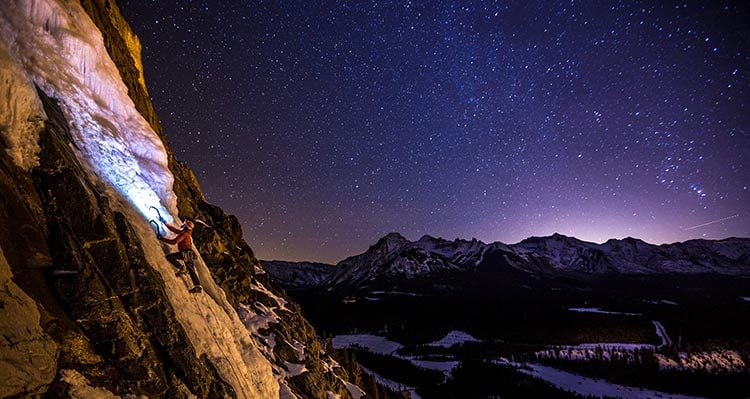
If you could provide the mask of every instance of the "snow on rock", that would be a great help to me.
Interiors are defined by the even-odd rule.
[[[280,310],[290,311],[286,308],[287,302],[284,298],[278,296],[271,291],[267,289],[264,285],[256,281],[251,287],[252,290],[258,291],[264,294],[275,301],[277,304],[277,308]]]
[[[254,308],[246,304],[240,304],[238,310],[239,316],[246,328],[254,338],[264,346],[268,346],[272,350],[276,343],[272,334],[268,335],[262,335],[259,331],[269,329],[269,325],[272,323],[276,324],[280,322],[280,318],[276,312],[280,310],[284,310],[288,311],[286,307],[287,303],[283,298],[277,296],[260,283],[257,282],[253,284],[252,289],[263,293],[275,301],[278,306],[268,306],[259,302],[254,303]],[[272,352],[264,351],[270,360],[275,356]],[[297,346],[291,345],[297,350]],[[302,351],[303,360],[304,358],[304,353]],[[304,351],[304,345],[301,349]]]
[[[19,65],[12,59],[4,42],[0,42],[0,93],[4,93],[0,98],[0,136],[8,147],[6,150],[16,164],[27,171],[38,164],[38,154],[40,150],[38,143],[40,133],[44,126],[44,122],[47,118],[32,82]],[[0,33],[4,38],[8,34],[4,26],[0,26]]]
[[[81,374],[74,370],[64,369],[60,371],[61,381],[67,384],[68,388],[66,392],[68,396],[73,399],[120,399],[121,397],[115,395],[105,388],[95,387],[91,386],[89,381]]]
[[[745,296],[741,297],[741,299],[747,302],[750,302],[750,296]]]
[[[305,359],[305,345],[296,340],[294,340],[291,346],[294,348],[297,353],[298,360],[300,361],[304,361]]]
[[[453,346],[462,344],[466,342],[482,342],[467,333],[460,331],[455,330],[448,333],[445,337],[438,341],[427,344],[429,346],[438,346],[448,348]]]
[[[304,364],[291,363],[284,360],[284,367],[287,369],[281,372],[283,378],[288,380],[288,379],[302,374],[308,371],[308,370]]]
[[[288,311],[287,302],[284,298],[278,296],[269,290],[262,283],[255,281],[252,286],[253,290],[263,293],[275,302],[276,306],[255,302],[253,306],[240,304],[238,311],[241,320],[263,354],[273,368],[279,388],[279,397],[283,399],[293,399],[297,397],[289,385],[290,379],[309,371],[304,363],[294,363],[279,359],[273,351],[277,344],[274,333],[263,334],[260,330],[269,330],[271,324],[278,324],[281,320],[277,313],[279,311]],[[297,354],[298,361],[303,362],[305,358],[305,345],[295,340],[291,343],[283,339],[280,343],[291,347]],[[324,370],[333,372],[333,365],[324,364]]]
[[[270,308],[260,303],[256,303],[255,306],[259,311],[257,314],[250,306],[244,304],[240,304],[238,311],[245,327],[253,334],[259,334],[259,329],[268,329],[270,323],[279,323],[279,317],[275,312],[275,308]]]
[[[37,135],[43,115],[33,84],[37,85],[49,96],[57,99],[70,125],[74,148],[83,164],[104,182],[111,186],[127,199],[146,217],[152,218],[150,206],[158,208],[168,220],[176,213],[176,198],[172,190],[173,176],[167,166],[167,156],[163,143],[136,109],[114,63],[109,57],[104,45],[102,35],[79,4],[60,0],[0,1],[0,36],[3,40],[0,55],[4,86],[3,93],[12,93],[3,101],[0,122],[3,126],[3,135],[11,144],[10,153],[21,167],[28,168],[36,163]]]
[[[661,354],[655,355],[661,369],[670,370],[699,371],[706,371],[710,373],[737,373],[745,371],[747,367],[740,354],[733,350],[714,350],[716,351],[690,353],[680,352],[677,360],[665,356]]]
[[[341,396],[334,393],[330,391],[326,391],[326,399],[341,399]]]
[[[247,330],[256,342],[258,346],[267,359],[275,364],[277,359],[273,351],[276,345],[275,335],[273,333],[265,334],[261,333],[261,330],[268,330],[271,323],[277,324],[280,322],[280,318],[276,312],[279,310],[284,310],[287,303],[284,299],[276,296],[259,283],[254,283],[253,289],[264,293],[276,301],[277,306],[267,306],[259,301],[254,304],[255,311],[251,306],[244,304],[239,305],[238,313],[241,320]],[[277,373],[282,374],[284,371],[277,366],[274,366]],[[302,357],[300,361],[304,360],[304,346],[302,346]],[[285,341],[283,342],[297,349],[297,347]]]
[[[161,243],[154,238],[150,225],[145,221],[138,222],[135,214],[136,210],[131,208],[122,210],[134,221],[134,226],[143,243],[144,253],[149,264],[159,272],[166,283],[164,289],[175,312],[175,316],[185,330],[192,346],[195,348],[198,356],[205,355],[223,379],[235,389],[239,398],[266,397],[277,397],[279,387],[274,376],[270,363],[264,358],[257,344],[243,323],[238,313],[234,311],[221,290],[213,280],[203,260],[198,256],[195,263],[200,279],[205,291],[202,295],[189,293],[183,279],[175,276],[173,267],[165,258]],[[223,295],[210,294],[219,292]]]
[[[279,399],[297,399],[299,398],[291,389],[287,384],[281,384],[280,386],[279,395]]]
[[[324,372],[329,373],[333,373],[335,368],[339,368],[341,367],[338,362],[329,356],[327,361],[323,362],[322,361],[322,365]]]
[[[358,386],[347,381],[344,381],[347,390],[353,399],[359,399],[366,396],[366,392],[364,391]]]

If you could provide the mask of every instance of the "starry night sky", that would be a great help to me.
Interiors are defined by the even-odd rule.
[[[514,243],[533,235],[560,233],[595,242],[632,236],[654,243],[750,235],[750,6],[747,2],[591,1],[412,2],[408,1],[164,1],[120,0],[121,9],[142,41],[146,82],[175,154],[195,171],[208,200],[240,218],[247,240],[260,259],[308,260],[334,262],[363,251],[387,232],[397,231],[414,241],[423,235]]]

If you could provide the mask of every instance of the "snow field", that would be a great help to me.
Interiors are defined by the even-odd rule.
[[[621,312],[600,310],[600,308],[578,307],[574,307],[572,308],[568,308],[569,311],[581,313],[594,313],[614,315],[640,316],[643,314],[637,313]]]
[[[386,378],[381,376],[373,371],[365,367],[360,365],[361,369],[368,374],[374,376],[379,383],[397,392],[401,392],[406,391],[410,393],[411,399],[422,399],[416,392],[416,388],[407,386],[392,380]]]
[[[611,383],[604,380],[585,377],[540,364],[511,362],[506,359],[497,359],[497,364],[516,367],[519,371],[544,380],[561,389],[584,395],[617,397],[638,399],[655,397],[677,399],[691,399],[696,397],[684,395],[679,395]],[[442,371],[447,375],[460,363],[456,361],[436,362],[423,361],[412,357],[400,356],[395,352],[404,345],[379,336],[363,334],[340,335],[333,338],[334,347],[341,348],[357,346],[365,348],[375,353],[393,356],[408,360],[418,367]],[[637,349],[654,349],[655,345],[645,344],[601,343],[590,343],[573,346],[558,347],[538,352],[538,355],[554,356],[576,360],[585,360],[594,358],[597,347],[603,348],[604,358],[610,358],[615,354],[626,357]],[[714,364],[716,368],[743,370],[745,366],[739,354],[733,351],[718,351],[703,356],[687,357],[680,356],[684,364],[696,364],[709,371]],[[442,339],[432,344],[457,342],[450,346],[463,342],[473,342],[469,340],[460,340],[472,336],[458,331],[452,331]],[[401,384],[378,375],[370,370],[363,368],[367,373],[374,375],[382,384],[398,390],[414,390]],[[653,321],[657,333],[662,339],[662,345],[671,345],[671,341],[662,325],[658,321]],[[670,360],[675,367],[680,367],[674,360]]]
[[[354,334],[352,335],[339,335],[332,338],[333,346],[338,349],[357,346],[369,350],[374,353],[392,356],[406,360],[418,367],[426,369],[440,371],[449,377],[451,372],[459,363],[458,361],[428,361],[410,356],[402,356],[396,352],[404,346],[397,342],[388,340],[384,337],[366,334]],[[459,334],[453,334],[454,337]]]
[[[508,364],[519,367],[519,371],[546,381],[563,390],[574,392],[581,395],[588,395],[598,397],[615,397],[627,399],[647,399],[654,398],[677,399],[696,399],[699,397],[672,394],[615,384],[602,380],[585,377],[546,366],[529,363],[520,364],[512,363]]]
[[[447,348],[468,342],[482,342],[467,333],[460,331],[455,330],[448,333],[445,337],[438,341],[427,344],[429,346],[435,346]]]
[[[374,353],[388,355],[396,355],[396,351],[404,346],[398,343],[379,336],[364,334],[357,334],[353,335],[339,335],[332,338],[334,348],[338,349],[355,346],[359,346],[367,349]]]

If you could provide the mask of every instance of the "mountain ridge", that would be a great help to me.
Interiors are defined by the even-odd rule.
[[[328,270],[329,276],[324,281],[319,274],[315,283],[305,284],[309,287],[317,286],[332,289],[337,287],[362,288],[375,283],[402,278],[409,280],[437,274],[480,269],[488,270],[510,268],[533,275],[578,277],[611,274],[634,275],[665,274],[696,274],[707,273],[734,276],[750,276],[750,238],[733,237],[717,240],[694,239],[679,243],[651,244],[637,238],[609,239],[600,245],[557,233],[547,236],[532,236],[512,245],[499,242],[485,243],[475,238],[468,240],[457,238],[452,241],[424,234],[418,241],[410,241],[398,232],[392,232],[379,239],[363,253],[347,257]],[[298,276],[304,275],[304,266],[296,265],[295,269]],[[283,277],[270,273],[283,282]],[[287,268],[295,264],[289,261]]]

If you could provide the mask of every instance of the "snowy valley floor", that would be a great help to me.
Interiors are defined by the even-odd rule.
[[[562,390],[573,392],[582,395],[589,395],[601,397],[640,398],[654,398],[652,397],[679,399],[699,398],[695,396],[674,394],[621,385],[578,375],[540,364],[526,362],[522,363],[499,359],[498,364],[516,367],[521,372],[546,381]],[[459,361],[427,361],[411,356],[404,356],[396,352],[404,346],[385,337],[363,334],[340,335],[333,338],[334,347],[338,349],[356,347],[363,348],[375,353],[393,356],[408,360],[418,367],[440,371],[449,377],[453,369],[458,365]],[[458,331],[452,331],[444,339],[428,345],[449,347],[467,342],[479,341],[465,333]],[[373,374],[384,384],[394,389],[411,392],[414,398],[415,389],[395,381],[390,380],[378,375],[370,370],[365,370]]]
[[[523,302],[516,297],[490,308],[485,301],[467,301],[461,304],[454,298],[374,292],[364,295],[354,303],[312,302],[306,297],[301,301],[312,314],[312,319],[322,324],[321,331],[328,331],[336,348],[347,348],[356,355],[357,360],[384,384],[428,399],[454,397],[472,384],[480,396],[526,394],[524,386],[533,385],[532,392],[567,398],[582,396],[636,398],[659,397],[665,398],[744,397],[750,394],[748,380],[746,324],[741,318],[748,305],[741,299],[723,307],[708,306],[701,303],[685,305],[679,298],[632,298],[627,304],[587,300]],[[453,394],[440,392],[445,387],[453,389]]]

